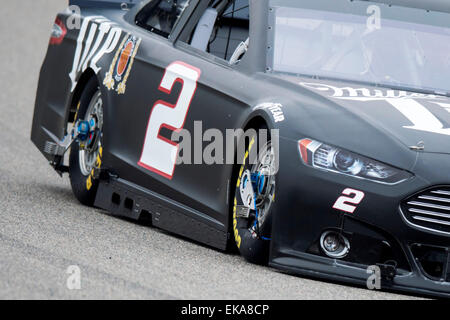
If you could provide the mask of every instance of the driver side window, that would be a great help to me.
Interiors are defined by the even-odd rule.
[[[136,24],[152,32],[168,38],[173,29],[184,11],[190,5],[190,0],[153,0],[139,12],[136,18]]]
[[[183,42],[184,42],[197,49],[211,54],[217,57],[228,61],[232,64],[238,63],[248,49],[249,39],[249,0],[237,0],[233,1],[225,0],[214,0],[203,14],[197,24]]]

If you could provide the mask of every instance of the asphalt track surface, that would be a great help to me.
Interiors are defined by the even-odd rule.
[[[0,299],[199,299],[402,299],[411,297],[358,288],[287,275],[270,268],[251,265],[235,254],[223,253],[155,229],[111,216],[101,210],[84,207],[73,197],[67,175],[62,180],[53,170],[30,141],[30,132],[36,87],[41,64],[45,55],[50,32],[56,13],[66,7],[67,1],[59,0],[15,0],[2,2],[0,13],[0,68],[1,72],[0,81]],[[66,282],[68,277],[67,268],[72,265],[79,266],[81,273],[81,290],[68,290]]]

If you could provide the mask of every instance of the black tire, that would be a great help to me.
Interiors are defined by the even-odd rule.
[[[232,226],[234,239],[240,253],[246,260],[252,263],[262,265],[266,265],[269,259],[270,243],[272,220],[271,212],[269,211],[263,225],[260,225],[258,229],[258,237],[253,236],[256,235],[251,232],[251,227],[254,223],[255,219],[238,217],[236,214],[236,208],[243,204],[240,192],[240,184],[243,173],[244,172],[251,169],[252,165],[249,160],[257,156],[260,153],[255,151],[258,147],[256,142],[252,144],[252,138],[246,143],[246,154],[244,163],[240,167],[235,180],[235,187],[234,198],[232,204]],[[258,129],[267,129],[265,126]]]
[[[84,205],[93,207],[99,183],[92,173],[88,175],[83,174],[80,165],[80,148],[79,143],[75,142],[71,148],[69,159],[69,174],[72,190],[76,198]],[[92,77],[87,83],[81,95],[74,121],[74,125],[78,119],[84,119],[88,108],[94,96],[99,91],[99,86],[96,78]],[[98,170],[102,162],[98,163]],[[100,149],[100,158],[102,153]]]

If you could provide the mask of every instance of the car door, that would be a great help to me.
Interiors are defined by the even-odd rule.
[[[236,128],[242,125],[248,108],[244,101],[245,97],[240,91],[236,91],[236,83],[245,83],[248,79],[225,61],[200,52],[182,42],[174,44],[173,33],[175,28],[182,31],[181,20],[200,14],[195,10],[206,9],[198,6],[199,2],[191,1],[173,24],[172,30],[167,29],[167,25],[171,25],[170,19],[156,22],[150,10],[149,16],[145,18],[153,26],[144,28],[137,26],[132,27],[131,36],[137,39],[126,41],[122,46],[122,50],[126,50],[128,41],[133,41],[140,46],[135,53],[130,79],[125,92],[117,96],[114,111],[109,114],[108,122],[115,129],[110,131],[109,149],[114,162],[114,170],[121,177],[205,214],[225,225],[227,222],[229,190],[233,165],[225,163],[225,154],[222,162],[212,164],[204,162],[203,151],[210,141],[203,141],[203,133],[211,129],[222,133],[225,140],[225,130]],[[183,129],[191,135],[191,160],[177,165],[179,148],[176,142],[171,139],[173,132]],[[160,1],[164,6],[168,1]]]

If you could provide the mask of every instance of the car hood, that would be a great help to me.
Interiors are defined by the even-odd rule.
[[[392,140],[397,140],[412,150],[417,149],[424,152],[445,153],[450,153],[450,98],[444,96],[427,94],[410,91],[396,90],[384,87],[365,85],[356,85],[352,83],[323,80],[314,80],[307,78],[283,76],[283,79],[293,83],[306,90],[309,96],[323,103],[324,98],[328,101],[328,105],[334,107],[334,111],[341,109],[341,116],[334,119],[332,123],[339,126],[345,116],[357,121],[360,127],[362,122],[369,131],[375,129],[387,136]],[[344,123],[349,124],[348,118]],[[329,125],[329,118],[326,125]]]

